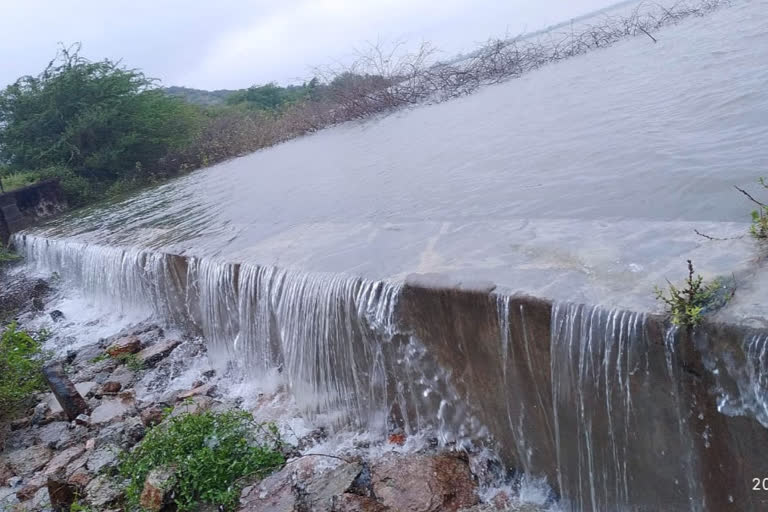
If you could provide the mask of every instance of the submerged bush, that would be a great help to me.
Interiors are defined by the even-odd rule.
[[[127,510],[138,510],[141,493],[147,476],[155,468],[173,468],[175,482],[172,497],[179,511],[191,510],[199,504],[217,505],[231,511],[237,504],[241,488],[239,479],[249,476],[263,477],[284,464],[284,457],[281,452],[282,443],[274,425],[255,424],[250,414],[244,411],[229,411],[222,413],[205,412],[198,414],[187,414],[170,418],[152,429],[134,450],[123,455],[119,469],[120,475],[130,481],[126,494]]]
[[[680,289],[668,282],[669,288],[668,293],[659,287],[655,289],[657,299],[665,303],[668,308],[668,313],[673,324],[680,326],[694,327],[701,322],[705,309],[714,305],[718,302],[717,292],[723,287],[719,279],[705,285],[702,275],[696,275],[691,260],[687,260],[689,273],[685,283],[685,288]]]
[[[0,336],[0,419],[4,419],[12,415],[28,402],[34,393],[45,389],[45,383],[41,372],[45,359],[45,354],[41,347],[41,340],[22,330],[18,330],[16,324],[11,324]]]

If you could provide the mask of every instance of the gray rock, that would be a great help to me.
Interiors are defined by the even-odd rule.
[[[102,468],[114,465],[117,461],[118,453],[120,452],[120,448],[116,445],[112,444],[107,444],[94,450],[88,457],[86,464],[86,468],[93,473],[98,473]]]
[[[43,444],[55,449],[59,443],[66,444],[72,436],[69,423],[64,421],[56,421],[40,427],[36,432],[36,436],[40,444]]]
[[[51,510],[48,489],[44,486],[38,490],[30,501],[29,506],[29,510],[40,511],[47,511]]]
[[[76,367],[93,364],[92,361],[97,358],[103,354],[103,349],[97,344],[93,344],[86,347],[83,347],[79,349],[76,356],[72,362],[72,365]]]
[[[137,379],[136,372],[133,371],[124,366],[119,367],[110,375],[108,380],[119,383],[122,389],[126,389],[132,387],[135,383]]]
[[[98,510],[103,510],[118,500],[123,493],[123,489],[120,483],[105,475],[100,475],[95,478],[86,486],[85,493],[87,498],[87,502]]]
[[[153,512],[158,512],[162,510],[170,500],[170,496],[176,481],[175,470],[171,468],[162,467],[151,470],[147,476],[140,498],[140,503],[142,508]]]
[[[300,493],[301,500],[306,510],[317,511],[331,510],[335,500],[351,487],[356,478],[364,468],[360,462],[342,463],[342,464],[328,471],[322,473],[304,482],[297,482],[296,485]]]
[[[57,474],[61,471],[65,470],[72,461],[82,456],[85,451],[85,447],[84,444],[80,444],[67,449],[56,454],[45,467],[44,474],[46,476],[51,476]]]
[[[124,399],[104,399],[98,407],[94,409],[91,415],[91,422],[94,424],[102,424],[111,422],[122,418],[133,407],[134,402],[130,400],[122,400]]]
[[[144,363],[145,367],[150,367],[166,357],[181,343],[179,340],[163,340],[144,349],[136,355]]]
[[[135,336],[127,336],[119,339],[112,343],[105,351],[112,357],[117,357],[121,355],[138,353],[141,349],[141,340]]]
[[[4,456],[7,463],[16,475],[21,476],[29,475],[42,468],[51,458],[53,454],[52,450],[44,445],[37,445],[25,449],[13,451]]]

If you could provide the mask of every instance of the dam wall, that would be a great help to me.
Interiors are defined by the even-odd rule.
[[[497,291],[492,283],[454,281],[439,275],[413,275],[400,282],[225,262],[16,234],[15,245],[38,270],[58,271],[70,284],[118,309],[145,308],[164,321],[204,335],[211,355],[238,364],[256,376],[278,369],[305,414],[332,413],[339,426],[358,428],[383,437],[396,428],[408,434],[431,431],[441,444],[459,448],[479,440],[497,449],[512,472],[546,476],[567,511],[631,510],[758,511],[768,507],[768,491],[754,491],[754,479],[768,475],[768,460],[759,448],[768,445],[768,334],[736,325],[705,323],[692,332],[671,327],[660,317],[638,312],[547,300]]]

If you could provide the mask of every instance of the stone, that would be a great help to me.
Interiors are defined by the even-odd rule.
[[[131,387],[136,382],[137,378],[137,373],[124,366],[120,366],[112,372],[109,376],[108,381],[112,382],[116,382],[120,384],[122,389],[126,389]]]
[[[133,406],[133,402],[129,400],[118,399],[106,399],[102,401],[101,405],[94,409],[90,418],[92,423],[96,425],[108,423],[122,418]]]
[[[70,379],[66,375],[61,363],[54,363],[47,366],[43,369],[43,375],[50,388],[70,421],[74,420],[79,414],[83,414],[88,412],[88,408],[84,399]]]
[[[72,362],[73,365],[79,367],[79,366],[92,364],[92,361],[102,355],[103,349],[96,343],[79,349],[76,356]]]
[[[415,512],[434,512],[438,511],[455,512],[463,508],[470,507],[478,503],[475,484],[467,462],[453,455],[404,455],[391,453],[375,463],[372,468],[372,487],[374,494],[381,503],[395,510],[407,510]]]
[[[114,394],[120,391],[122,387],[122,383],[115,381],[107,381],[102,385],[101,392],[105,394]]]
[[[160,512],[168,502],[175,484],[175,472],[173,468],[163,467],[151,470],[147,476],[140,498],[141,508],[154,512]]]
[[[47,403],[38,403],[34,408],[33,413],[30,418],[29,423],[32,425],[37,425],[42,423],[45,419],[49,410],[49,407]]]
[[[206,396],[195,396],[181,403],[176,406],[170,416],[171,417],[176,417],[185,414],[195,414],[207,411],[213,403],[213,399]]]
[[[146,432],[146,429],[141,419],[135,416],[127,419],[124,424],[125,427],[123,437],[121,441],[125,447],[132,446],[142,440]]]
[[[330,510],[335,500],[351,487],[356,478],[364,468],[360,462],[345,462],[334,468],[321,473],[317,473],[310,479],[295,483],[300,490],[300,498],[305,508],[309,510]]]
[[[85,491],[88,503],[97,510],[105,510],[111,505],[119,500],[124,491],[120,484],[106,475],[100,475],[96,477],[86,486]]]
[[[46,485],[48,497],[50,505],[54,512],[69,512],[71,506],[79,493],[79,489],[74,485],[64,480],[52,477],[49,477]]]
[[[86,468],[82,467],[76,470],[69,476],[68,481],[72,484],[78,487],[79,490],[84,490],[94,477],[93,473],[89,472]]]
[[[54,310],[49,313],[50,318],[55,322],[62,321],[65,317],[65,316],[63,312],[59,310]]]
[[[95,447],[96,441],[97,440],[92,438],[87,440],[85,446],[87,451],[88,450],[93,450]]]
[[[36,475],[28,481],[16,492],[16,496],[19,501],[26,501],[32,499],[35,495],[41,488],[45,486],[46,480],[42,475]]]
[[[265,478],[257,485],[250,486],[243,489],[240,501],[240,512],[249,512],[292,511],[297,509],[297,497],[293,490],[290,469],[286,468],[279,472]]]
[[[211,396],[215,392],[216,388],[216,384],[210,383],[198,386],[188,391],[181,393],[177,396],[177,400],[182,400],[196,396]]]
[[[138,353],[141,349],[141,340],[136,336],[126,336],[121,338],[120,338],[110,345],[106,350],[107,354],[114,358],[123,355]]]
[[[165,414],[164,408],[157,406],[152,406],[148,408],[143,410],[142,410],[140,414],[141,420],[144,425],[148,427],[156,425],[163,421]]]
[[[164,340],[147,347],[137,354],[137,357],[143,362],[145,367],[151,367],[158,363],[161,360],[167,357],[182,341],[176,340]]]
[[[36,436],[40,444],[48,445],[52,448],[56,448],[60,443],[65,444],[71,438],[70,425],[68,422],[60,421],[55,421],[41,427],[36,431]]]
[[[42,485],[33,496],[30,501],[28,505],[28,510],[36,511],[40,511],[49,509],[50,502],[49,499],[49,494],[46,486]]]
[[[335,512],[396,512],[372,498],[353,494],[345,493],[335,498],[332,509]]]
[[[10,429],[13,431],[23,428],[27,427],[31,422],[32,417],[27,417],[14,420],[10,423]]]
[[[91,418],[86,414],[80,414],[74,420],[77,425],[88,427],[91,423]]]
[[[9,480],[11,480],[15,475],[13,471],[10,466],[6,462],[0,461],[0,487],[5,487],[3,486],[9,485]]]
[[[51,458],[53,453],[51,449],[44,445],[36,445],[25,449],[13,451],[4,456],[6,462],[16,476],[23,476],[31,474],[37,471],[46,465]]]
[[[81,444],[72,447],[58,453],[52,458],[46,466],[43,473],[46,476],[52,476],[67,468],[70,462],[81,456],[85,451],[85,446]]]
[[[86,469],[94,473],[98,473],[103,468],[111,466],[117,462],[118,454],[120,450],[118,446],[113,444],[106,444],[90,453],[87,459],[86,465]]]

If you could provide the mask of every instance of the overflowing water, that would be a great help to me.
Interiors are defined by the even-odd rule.
[[[736,345],[711,334],[696,338],[705,370],[693,368],[679,331],[656,331],[645,311],[653,307],[652,286],[684,269],[683,260],[691,256],[705,275],[755,272],[759,265],[749,238],[718,245],[693,233],[695,228],[720,236],[739,236],[748,208],[729,186],[748,186],[768,165],[768,97],[762,92],[768,80],[768,1],[736,0],[731,8],[660,31],[657,45],[646,38],[631,39],[450,102],[403,111],[361,124],[349,123],[195,173],[117,203],[71,215],[13,238],[32,271],[56,275],[79,299],[60,303],[64,310],[88,300],[110,310],[117,323],[148,316],[203,338],[213,361],[233,371],[232,388],[271,387],[271,412],[324,420],[336,428],[380,439],[402,429],[412,443],[435,438],[438,444],[462,447],[479,440],[501,450],[516,474],[505,473],[487,486],[539,489],[544,477],[557,489],[562,507],[571,510],[712,510],[722,497],[708,487],[714,454],[740,454],[722,418],[742,418],[734,430],[761,439],[768,424],[768,335],[752,331]],[[424,313],[403,309],[411,272],[489,279],[500,285],[495,293],[465,299],[437,290],[419,290],[435,303]],[[82,322],[61,330],[62,348],[93,315],[81,315]],[[511,288],[559,301],[542,305],[510,293]],[[736,505],[757,510],[752,499],[734,490]],[[761,289],[739,291],[755,305]],[[706,406],[710,391],[717,402],[717,418]],[[192,382],[199,367],[176,383]],[[552,502],[552,494],[544,492],[538,501]],[[102,332],[98,319],[89,333]]]

